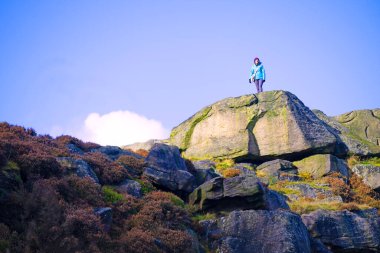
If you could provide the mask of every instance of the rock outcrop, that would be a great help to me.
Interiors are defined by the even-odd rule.
[[[297,177],[298,172],[296,167],[289,161],[278,159],[274,159],[276,160],[269,161],[262,164],[256,168],[257,173],[260,177],[260,180],[265,183],[268,184],[271,179],[280,180],[287,180],[291,181],[298,180],[298,175]]]
[[[232,210],[236,208],[250,209],[265,208],[264,189],[257,178],[252,175],[248,176],[242,176],[230,178],[226,178],[218,177],[206,182],[194,190],[189,196],[189,204],[194,206],[196,210],[206,210],[210,209],[221,210]]]
[[[157,143],[150,151],[148,155],[145,160],[148,164],[144,171],[143,175],[147,177],[150,180],[156,185],[162,188],[179,193],[189,193],[193,191],[196,186],[195,183],[195,177],[189,172],[187,168],[184,160],[181,156],[178,147]]]
[[[311,253],[311,244],[308,232],[300,217],[293,213],[281,210],[272,211],[260,210],[247,210],[245,211],[233,211],[228,216],[215,220],[210,220],[201,222],[204,231],[204,235],[210,248],[216,252],[233,253],[268,252],[285,253]]]
[[[378,166],[373,165],[369,164],[356,164],[352,169],[353,172],[361,178],[365,184],[376,191],[380,191],[380,167]]]
[[[317,155],[314,155],[303,159],[292,163],[298,168],[298,173],[305,173],[310,174],[314,178],[320,178],[334,172],[340,173],[344,177],[348,178],[348,167],[344,161],[332,155],[328,154],[321,154]]]
[[[210,210],[217,211],[229,211],[239,209],[247,210],[250,209],[258,209],[275,210],[280,208],[283,209],[290,209],[286,202],[286,197],[279,193],[264,188],[256,176],[252,174],[247,174],[245,175],[229,178],[216,177],[210,180],[201,185],[192,192],[189,196],[189,204],[193,206],[195,210],[200,211]]]
[[[319,153],[340,153],[339,147],[341,144],[334,134],[329,131],[327,126],[294,95],[285,91],[271,91],[257,94],[225,99],[206,107],[172,130],[170,142],[180,148],[186,157],[194,159],[223,158],[252,159],[293,158]]]
[[[74,173],[78,176],[82,178],[87,177],[94,181],[95,183],[99,184],[99,180],[97,176],[91,167],[87,162],[82,159],[77,159],[70,157],[57,157],[56,159],[59,164],[66,169],[68,173]]]
[[[332,133],[346,145],[348,153],[362,156],[363,155],[376,155],[380,154],[380,116],[379,118],[380,112],[379,108],[374,110],[366,110],[354,111],[334,117],[329,117],[319,110],[313,110],[314,113],[322,120],[326,123]]]
[[[322,243],[331,248],[332,252],[380,252],[380,219],[375,209],[366,212],[362,212],[357,214],[349,211],[334,211],[318,210],[311,213],[302,215],[302,220],[314,238],[319,239]]]

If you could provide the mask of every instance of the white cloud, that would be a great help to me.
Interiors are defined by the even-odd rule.
[[[168,137],[169,131],[163,127],[162,123],[153,119],[149,119],[144,116],[128,111],[115,111],[102,115],[96,113],[92,113],[87,116],[80,131],[73,135],[76,137],[85,141],[89,141],[104,145],[113,145],[120,146],[130,144],[137,142],[143,142],[152,139],[164,139]]]

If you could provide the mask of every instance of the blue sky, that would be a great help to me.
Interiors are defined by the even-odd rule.
[[[55,135],[67,133],[106,144],[121,144],[110,140],[115,138],[125,143],[154,137],[162,138],[174,127],[203,107],[226,97],[237,96],[255,92],[254,87],[248,83],[248,73],[254,57],[259,55],[266,69],[267,79],[263,90],[288,90],[295,94],[310,108],[318,108],[331,116],[358,109],[378,108],[380,89],[380,0],[340,0],[300,1],[186,0],[139,1],[127,0],[36,1],[2,0],[0,4],[0,89],[1,96],[0,121],[36,128],[37,132]],[[89,128],[101,135],[111,131],[114,137],[94,138],[85,133]],[[142,126],[153,126],[150,134],[138,133]]]

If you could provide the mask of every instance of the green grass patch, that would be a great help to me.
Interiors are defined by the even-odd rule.
[[[170,197],[172,203],[175,205],[180,207],[183,208],[185,207],[185,204],[183,200],[177,196],[173,195],[172,197],[171,195],[171,199]]]
[[[8,161],[6,165],[4,167],[0,168],[5,171],[19,171],[20,169],[17,163],[16,163],[12,161]]]
[[[330,202],[310,201],[302,199],[288,203],[291,210],[301,215],[301,214],[305,214],[321,209],[325,210],[332,211],[351,210],[349,211],[358,210],[363,210],[371,208],[370,206],[362,204],[360,204],[352,202],[348,203],[336,202]]]
[[[157,189],[149,182],[144,181],[140,179],[136,179],[134,180],[141,184],[141,190],[144,195]]]
[[[199,221],[207,220],[216,219],[216,214],[214,213],[207,213],[205,214],[198,214],[192,217],[192,220],[196,222],[201,222]]]
[[[375,166],[380,167],[380,158],[376,157],[372,157],[374,158],[368,158],[370,159],[363,160],[358,163],[362,164],[367,164]]]
[[[117,192],[112,188],[114,187],[108,186],[103,186],[102,189],[103,195],[107,203],[111,203],[113,204],[124,200],[124,199],[123,195]]]
[[[226,169],[231,168],[235,165],[235,163],[233,159],[226,159],[224,160],[216,161],[216,170],[219,172],[221,172]]]

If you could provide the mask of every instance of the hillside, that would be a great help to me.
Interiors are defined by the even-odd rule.
[[[380,252],[380,109],[354,111],[330,118],[321,111],[311,110],[293,94],[285,91],[271,91],[258,94],[224,99],[202,109],[173,129],[169,140],[155,140],[122,148],[88,143],[69,136],[52,137],[38,134],[31,129],[0,122],[0,252],[240,252],[297,252],[301,253],[344,252]]]

